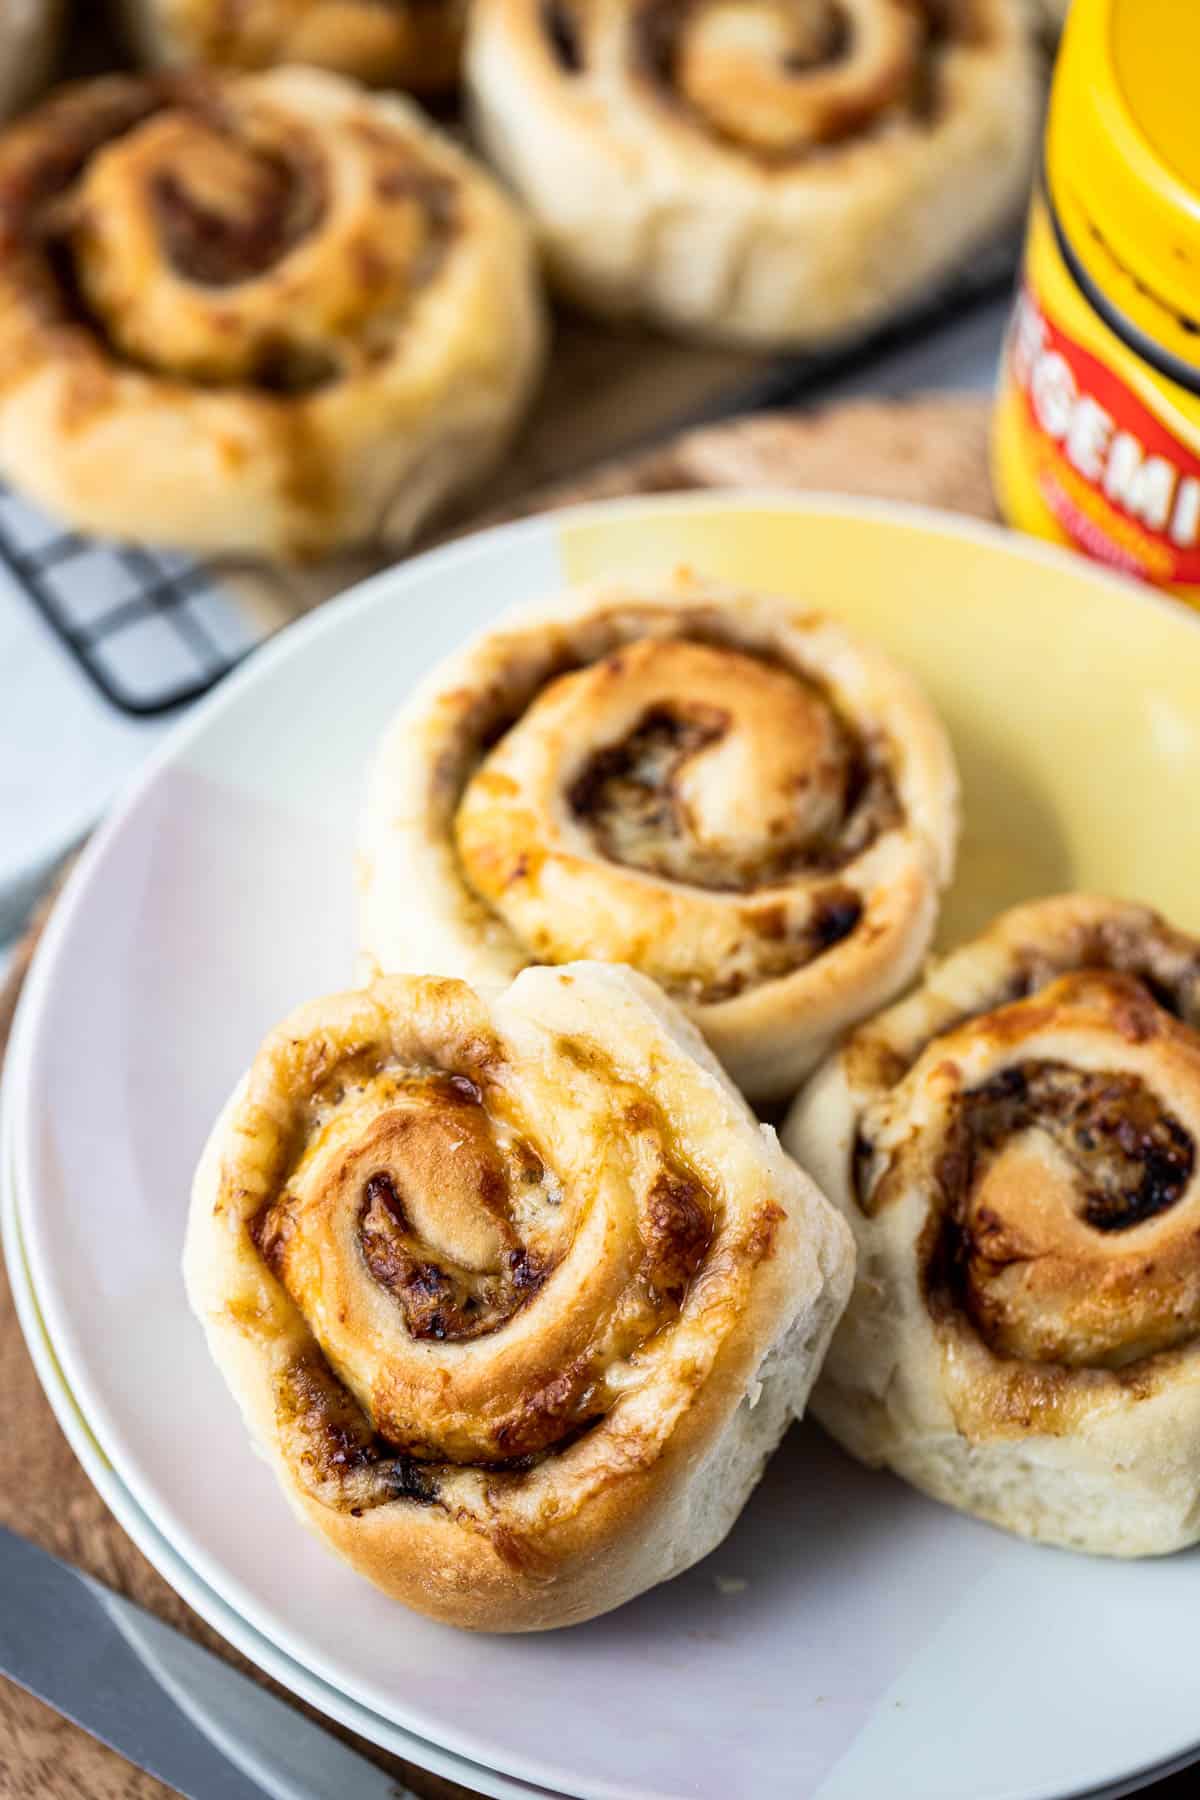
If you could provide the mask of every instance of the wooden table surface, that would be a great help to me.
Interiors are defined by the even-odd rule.
[[[926,502],[985,516],[991,509],[986,469],[986,402],[977,397],[943,397],[904,403],[850,405],[812,418],[762,417],[687,435],[645,456],[603,469],[584,483],[549,497],[549,503],[604,494],[711,486],[835,488]],[[197,1617],[150,1566],[108,1513],[67,1446],[39,1386],[21,1336],[5,1274],[0,1266],[0,1522],[85,1569],[274,1688]],[[0,1800],[165,1800],[170,1791],[8,1683],[0,1680]],[[406,1765],[330,1727],[428,1800],[464,1800],[465,1791]],[[36,934],[31,932],[0,1003],[0,1048],[7,1035],[17,986]],[[1183,1800],[1200,1792],[1198,1778],[1185,1774],[1154,1787],[1155,1800]]]

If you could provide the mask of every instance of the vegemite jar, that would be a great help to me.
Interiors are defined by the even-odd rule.
[[[1004,354],[993,431],[993,477],[999,506],[1010,525],[1065,545],[1200,605],[1200,0],[1074,0],[1053,83],[1042,177],[1031,209],[1022,279]]]

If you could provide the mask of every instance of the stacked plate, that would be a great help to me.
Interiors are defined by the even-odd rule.
[[[293,1691],[387,1749],[489,1795],[572,1794],[599,1800],[714,1800],[741,1795],[867,1800],[899,1789],[927,1800],[1010,1800],[1127,1790],[1193,1753],[1199,1733],[1191,1636],[1200,1587],[1197,1553],[1141,1564],[1109,1563],[1023,1545],[848,1463],[813,1430],[793,1432],[730,1540],[698,1569],[608,1617],[557,1635],[504,1639],[458,1635],[386,1601],[304,1533],[256,1456],[186,1306],[178,1267],[191,1170],[210,1120],[265,1029],[301,997],[348,984],[353,969],[352,852],[360,776],[375,737],[417,675],[500,608],[580,580],[663,576],[685,563],[714,579],[802,595],[874,637],[918,672],[951,728],[967,788],[968,841],[944,928],[955,939],[1016,898],[1071,886],[1138,894],[1200,928],[1195,846],[1179,836],[1200,788],[1200,631],[1189,614],[1001,533],[893,509],[703,497],[588,509],[495,532],[390,573],[286,633],[187,719],[92,845],[57,911],[27,988],[7,1069],[3,1151],[3,1233],[22,1321],[43,1382],[73,1446],[119,1520],[160,1571],[227,1638]]]

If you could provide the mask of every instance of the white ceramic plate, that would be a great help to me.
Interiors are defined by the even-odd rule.
[[[455,1756],[370,1713],[299,1666],[245,1622],[197,1577],[134,1501],[89,1430],[46,1335],[40,1307],[30,1279],[18,1219],[7,1134],[0,1125],[0,1239],[18,1318],[38,1377],[67,1440],[108,1508],[143,1554],[193,1609],[238,1650],[288,1691],[367,1740],[420,1768],[501,1800],[556,1800],[549,1790],[520,1782]],[[230,1728],[227,1720],[213,1719],[213,1735],[218,1739]],[[197,1696],[193,1696],[193,1716],[203,1725],[203,1713]]]
[[[929,1800],[1045,1800],[1136,1780],[1139,1772],[1189,1754],[1200,1735],[1191,1623],[1200,1599],[1200,1557],[1122,1566],[1025,1546],[848,1463],[813,1431],[794,1433],[729,1541],[697,1570],[608,1617],[566,1633],[506,1640],[459,1635],[390,1605],[297,1525],[256,1455],[186,1308],[177,1266],[191,1169],[210,1120],[265,1028],[300,998],[347,982],[352,952],[351,854],[361,773],[374,738],[416,675],[504,604],[555,590],[567,576],[662,575],[676,563],[802,595],[871,630],[925,677],[957,738],[970,811],[963,875],[946,914],[953,931],[1022,893],[1076,881],[1142,890],[1195,928],[1200,896],[1174,834],[1158,832],[1146,787],[1191,818],[1200,762],[1200,633],[1187,617],[1066,560],[991,532],[885,508],[702,498],[600,508],[496,532],[396,570],[284,635],[181,728],[92,846],[57,911],[30,982],[12,1099],[17,1195],[32,1277],[66,1382],[130,1495],[187,1568],[257,1633],[368,1712],[483,1765],[591,1800],[706,1800],[743,1795],[865,1800],[900,1791]]]
[[[532,1786],[466,1761],[415,1737],[366,1710],[311,1675],[256,1632],[197,1577],[135,1503],[91,1435],[66,1384],[46,1333],[23,1249],[8,1155],[0,1144],[0,1238],[18,1316],[37,1374],[68,1441],[107,1506],[145,1556],[202,1618],[280,1685],[367,1740],[415,1765],[499,1800],[566,1800],[545,1788]],[[1094,1796],[1090,1800],[1112,1800],[1191,1762],[1190,1754]],[[218,1743],[229,1731],[229,1720],[214,1716],[211,1731]],[[198,1696],[192,1695],[192,1716],[203,1725],[205,1717]],[[269,1795],[269,1768],[258,1773]]]

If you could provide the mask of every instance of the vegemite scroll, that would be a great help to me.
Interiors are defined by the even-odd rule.
[[[453,972],[478,981],[508,980],[522,966],[585,958],[634,965],[655,979],[681,1004],[752,1099],[786,1099],[840,1031],[892,998],[913,975],[934,931],[940,895],[952,870],[958,823],[956,770],[943,728],[913,680],[877,650],[798,602],[691,581],[671,586],[576,591],[487,632],[433,673],[387,731],[371,774],[361,844],[361,935],[368,966]]]
[[[934,1497],[1033,1539],[1118,1556],[1171,1551],[1200,1539],[1200,944],[1140,905],[1068,895],[1021,906],[934,968],[918,991],[853,1034],[797,1100],[784,1140],[851,1222],[860,1252],[858,1283],[822,1375],[813,1410],[853,1455],[892,1468]]]
[[[528,970],[489,1000],[457,980],[402,976],[301,1008],[268,1038],[217,1124],[197,1173],[185,1260],[188,1290],[216,1359],[294,1507],[325,1543],[391,1596],[454,1625],[507,1632],[563,1625],[598,1614],[690,1566],[728,1532],[794,1410],[801,1407],[852,1281],[853,1242],[842,1220],[749,1112],[685,1018],[646,980],[626,970],[578,965]]]
[[[406,102],[312,69],[290,68],[253,76],[194,72],[145,78],[109,77],[63,90],[0,137],[0,470],[71,524],[100,533],[208,551],[306,558],[352,544],[401,545],[436,508],[488,468],[515,427],[539,367],[543,326],[531,248],[520,218],[488,176]]]
[[[481,141],[538,223],[552,275],[575,303],[600,314],[643,317],[678,331],[764,345],[817,345],[867,328],[945,276],[1019,214],[1026,200],[1038,135],[1040,78],[1023,0],[481,0],[471,13],[467,55],[468,84]]]

